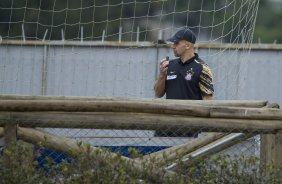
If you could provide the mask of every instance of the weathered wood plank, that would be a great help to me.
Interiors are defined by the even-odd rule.
[[[165,103],[168,101],[160,103],[156,101],[139,101],[131,100],[133,101],[117,100],[102,100],[102,99],[94,101],[92,100],[46,100],[40,100],[36,99],[30,100],[17,100],[6,99],[4,100],[0,100],[0,111],[8,111],[18,112],[41,111],[54,111],[77,112],[134,112],[145,113],[164,114],[181,115],[201,117],[223,118],[242,119],[271,119],[282,120],[282,111],[279,109],[254,108],[230,107],[226,107],[210,106],[207,104],[202,103],[202,105],[190,103],[189,100],[186,104],[182,103],[173,102]]]
[[[209,134],[202,137],[196,138],[192,140],[185,144],[175,146],[156,152],[143,156],[141,160],[144,161],[149,161],[152,159],[158,163],[159,164],[164,165],[169,162],[176,160],[206,145],[226,135],[226,133],[209,133]]]
[[[182,129],[183,131],[190,130],[197,130],[218,132],[254,132],[267,133],[274,132],[279,129],[282,129],[282,120],[262,120],[240,119],[207,118],[183,116],[177,115],[165,115],[142,113],[127,113],[119,112],[121,113],[111,112],[11,112],[10,115],[11,120],[17,122],[20,126],[29,127],[77,128],[115,129],[150,130],[167,130],[168,127],[171,131]],[[3,126],[8,122],[0,121],[0,126]]]
[[[93,97],[71,96],[36,96],[14,95],[0,95],[0,100],[62,100],[69,101],[67,100],[82,101],[106,101],[113,102],[117,101],[122,102],[129,102],[127,101],[139,103],[137,102],[139,102],[168,104],[177,104],[190,105],[211,106],[213,107],[216,106],[241,107],[250,107],[259,108],[263,107],[268,103],[267,101],[257,100],[211,100],[207,101],[197,100],[175,100],[144,98],[136,98],[114,97]]]
[[[210,109],[210,117],[213,118],[222,118],[241,119],[257,119],[264,120],[262,119],[269,120],[282,120],[282,110],[278,109],[264,108],[234,108],[228,107],[215,107]]]
[[[0,111],[17,111],[21,112],[36,111],[55,111],[78,112],[137,112],[150,113],[163,114],[186,115],[197,116],[208,117],[210,108],[206,107],[193,106],[183,105],[170,105],[154,103],[142,102],[120,101],[86,101],[66,100],[68,101],[60,100],[0,100]]]
[[[184,162],[186,166],[189,166],[200,160],[202,160],[212,155],[228,148],[238,143],[248,139],[256,135],[252,134],[240,134],[242,133],[237,134],[231,133],[201,148],[200,149],[186,155],[184,159],[183,160],[183,164]],[[174,170],[178,165],[177,164],[173,164],[169,166],[168,165],[168,169]]]

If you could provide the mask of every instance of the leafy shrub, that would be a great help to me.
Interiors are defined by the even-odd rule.
[[[55,183],[74,184],[81,183],[86,184],[99,183],[106,184],[111,183],[118,184],[163,183],[167,184],[182,183],[206,183],[211,184],[222,183],[239,184],[243,183],[254,184],[277,184],[282,182],[281,177],[281,172],[268,167],[263,169],[259,167],[259,158],[251,156],[237,155],[231,159],[228,155],[221,155],[213,157],[189,166],[181,160],[177,162],[178,167],[173,174],[168,176],[164,169],[163,170],[153,158],[148,162],[142,162],[142,157],[138,163],[140,167],[139,169],[134,166],[137,162],[132,162],[118,154],[112,154],[108,150],[102,149],[94,149],[89,145],[83,146],[79,144],[81,150],[74,152],[71,160],[64,160],[60,163],[56,163],[51,157],[45,157],[45,163],[43,167],[37,168],[38,164],[36,158],[40,156],[40,151],[33,152],[31,149],[19,143],[13,144],[2,150],[2,156],[0,160],[0,173],[1,183],[6,184],[16,183],[19,184],[30,184],[34,183],[51,184]],[[131,149],[129,151],[134,158],[141,156],[135,150]]]

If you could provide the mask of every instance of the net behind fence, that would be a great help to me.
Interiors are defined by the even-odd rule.
[[[28,0],[24,1],[16,0],[11,1],[3,1],[0,5],[1,12],[0,29],[2,39],[63,40],[101,40],[105,41],[109,40],[120,41],[157,41],[158,38],[162,39],[162,34],[160,35],[159,30],[167,37],[176,29],[184,26],[188,26],[196,31],[199,38],[204,41],[226,43],[239,43],[251,41],[258,4],[259,1],[225,0],[207,2],[190,0],[188,1],[169,1],[157,0],[153,1],[131,0],[94,1],[90,0],[77,1],[73,0],[63,1],[54,0],[48,1],[40,1]]]
[[[228,0],[202,1],[166,1],[160,0],[152,1],[126,0],[94,1],[90,0],[76,1],[72,0],[64,1],[34,1],[30,0],[22,1],[15,0],[0,3],[1,14],[0,18],[1,54],[1,64],[0,93],[6,94],[89,96],[153,97],[152,87],[157,74],[157,63],[166,56],[174,57],[172,52],[167,47],[163,47],[163,43],[178,30],[184,27],[189,27],[196,33],[197,37],[196,45],[203,46],[199,51],[200,57],[211,67],[214,75],[215,99],[240,99],[244,90],[246,73],[248,69],[246,62],[248,58],[249,48],[252,38],[259,1]]]

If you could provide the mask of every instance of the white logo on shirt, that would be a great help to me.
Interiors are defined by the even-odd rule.
[[[167,75],[167,78],[165,79],[170,80],[178,78],[177,77],[177,75]]]

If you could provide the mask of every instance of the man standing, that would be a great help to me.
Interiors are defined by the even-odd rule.
[[[159,68],[160,72],[154,86],[155,96],[158,97],[162,97],[165,93],[167,99],[176,99],[199,100],[208,100],[212,98],[214,92],[212,80],[212,76],[211,69],[199,58],[198,54],[194,52],[194,45],[196,40],[196,36],[190,29],[186,28],[179,31],[172,37],[167,41],[172,42],[171,47],[173,49],[174,55],[179,58],[168,61],[169,60],[164,59],[160,60]]]
[[[166,99],[198,100],[211,100],[214,92],[212,78],[212,74],[211,70],[208,65],[204,63],[204,61],[199,58],[198,54],[194,52],[194,45],[196,41],[196,36],[190,29],[186,28],[180,30],[172,37],[167,41],[171,42],[171,47],[173,50],[174,54],[177,58],[172,60],[162,59],[159,65],[159,75],[156,81],[154,86],[155,96],[160,98],[166,94]],[[193,137],[198,134],[192,134]],[[185,136],[189,136],[189,134]]]

